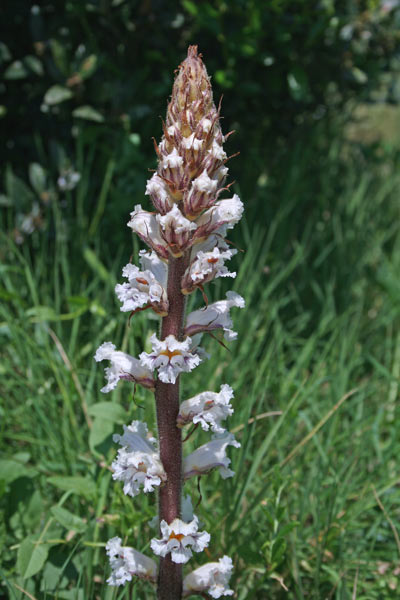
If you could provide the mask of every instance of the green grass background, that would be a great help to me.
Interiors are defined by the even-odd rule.
[[[196,555],[187,568],[229,553],[235,564],[232,586],[238,599],[293,598],[379,599],[396,598],[399,590],[399,441],[398,392],[400,367],[398,178],[396,151],[383,148],[380,163],[366,163],[363,170],[350,156],[338,180],[338,168],[346,141],[338,140],[331,148],[320,177],[321,191],[312,195],[307,209],[298,199],[311,188],[309,156],[304,145],[294,152],[278,196],[261,177],[254,198],[242,198],[249,210],[232,238],[241,250],[233,261],[238,274],[233,287],[246,298],[246,308],[232,314],[240,337],[226,350],[209,337],[204,343],[212,358],[183,379],[183,398],[227,382],[235,389],[234,412],[229,424],[242,445],[231,452],[235,478],[224,481],[216,474],[200,479],[201,500],[197,512],[212,537],[207,556]],[[136,314],[129,325],[112,291],[131,252],[136,257],[139,245],[122,222],[118,238],[125,241],[114,248],[112,235],[102,235],[103,218],[96,209],[83,224],[79,218],[79,197],[91,182],[82,164],[83,179],[72,193],[77,201],[54,205],[52,236],[36,231],[28,244],[16,245],[9,236],[2,234],[1,295],[0,321],[1,351],[1,484],[2,596],[16,598],[152,598],[151,588],[139,582],[116,590],[104,585],[109,571],[103,547],[108,537],[124,535],[127,543],[146,553],[153,533],[148,524],[156,508],[156,495],[124,496],[120,485],[112,482],[109,466],[116,451],[110,436],[131,419],[145,419],[154,430],[153,395],[122,382],[113,394],[102,396],[103,369],[92,358],[100,342],[111,340],[120,348],[137,356],[158,324],[149,314]],[[112,208],[114,188],[104,174],[104,204]],[[226,290],[220,279],[208,288],[209,299],[219,298]],[[196,481],[185,484],[195,503],[200,499]],[[208,438],[201,433],[191,438],[186,451]],[[126,217],[138,199],[126,198]],[[330,208],[319,200],[335,198]],[[200,297],[191,298],[192,305],[201,303]]]
[[[95,349],[105,340],[136,356],[147,346],[159,322],[150,313],[137,313],[129,323],[113,292],[123,267],[142,247],[125,225],[136,203],[151,208],[144,193],[148,170],[155,167],[151,135],[158,139],[174,69],[183,58],[188,43],[198,43],[212,78],[216,101],[222,96],[223,131],[237,130],[227,143],[227,154],[242,153],[229,163],[233,192],[240,194],[247,211],[229,239],[241,250],[231,262],[238,275],[234,282],[218,280],[206,288],[210,301],[222,298],[230,285],[246,299],[246,309],[231,311],[239,339],[225,349],[209,336],[203,342],[212,358],[182,379],[183,399],[228,382],[235,390],[234,413],[228,423],[242,447],[230,450],[235,477],[224,481],[216,473],[185,485],[212,540],[206,552],[193,558],[184,571],[227,554],[235,564],[231,585],[238,600],[395,600],[400,595],[400,515],[399,428],[400,328],[399,135],[400,12],[374,0],[337,2],[234,0],[181,1],[111,0],[31,3],[4,0],[0,49],[0,117],[4,130],[0,169],[0,597],[16,600],[153,599],[152,587],[137,581],[116,590],[105,585],[109,572],[104,543],[114,535],[148,555],[157,498],[153,493],[129,499],[111,478],[110,466],[116,451],[111,435],[133,419],[145,420],[155,432],[154,403],[151,393],[122,381],[113,394],[101,395],[104,364],[94,362]],[[73,191],[61,191],[56,179],[69,168],[82,175]],[[36,205],[39,211],[32,232],[20,236],[24,219]],[[210,437],[198,431],[184,446],[187,453]],[[189,308],[202,305],[200,292],[190,297]]]

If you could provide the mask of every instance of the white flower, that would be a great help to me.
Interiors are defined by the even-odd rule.
[[[209,132],[212,126],[212,121],[209,119],[204,117],[200,122],[199,124],[204,132],[207,133]]]
[[[153,203],[157,210],[164,214],[170,210],[172,206],[172,200],[171,200],[168,192],[167,187],[163,179],[155,172],[153,175],[147,182],[145,194],[151,196]]]
[[[113,441],[120,444],[123,447],[118,451],[118,455],[111,465],[113,472],[113,480],[124,481],[124,493],[133,497],[139,494],[142,485],[144,492],[152,492],[155,486],[159,486],[162,482],[166,480],[166,474],[162,465],[159,455],[156,450],[154,438],[147,438],[147,428],[146,424],[139,421],[134,421],[128,426],[123,425],[124,431],[123,436],[116,434],[113,437]]]
[[[227,230],[233,228],[237,222],[241,219],[244,208],[243,204],[237,194],[234,194],[232,198],[220,200],[214,204],[202,215],[197,220],[198,229],[195,235],[199,238],[208,236],[210,233],[214,232],[222,226],[225,226]]]
[[[108,585],[115,586],[123,585],[126,582],[132,580],[132,576],[136,576],[150,581],[155,583],[157,579],[157,565],[155,561],[136,550],[130,547],[125,547],[121,545],[122,540],[118,537],[114,537],[109,540],[106,545],[106,552],[109,557],[112,570],[111,574],[107,581]]]
[[[101,390],[104,394],[114,389],[120,379],[125,379],[142,385],[147,388],[154,389],[154,380],[151,371],[142,365],[139,360],[121,351],[116,351],[116,346],[110,342],[104,342],[97,350],[94,357],[97,362],[104,360],[110,360],[111,366],[105,369],[105,372],[108,383]]]
[[[220,436],[216,436],[209,442],[201,446],[192,453],[185,457],[183,465],[184,479],[209,473],[213,469],[218,468],[221,476],[225,479],[234,475],[234,472],[229,467],[231,462],[225,453],[228,446],[240,447],[240,443],[236,441],[233,434],[226,433]]]
[[[193,180],[188,194],[184,198],[184,211],[187,216],[192,219],[197,217],[215,201],[215,196],[218,185],[218,180],[210,178],[206,168],[205,168],[200,176],[199,176]]]
[[[212,146],[212,148],[208,151],[212,156],[212,157],[222,161],[226,159],[228,157],[227,156],[221,145],[219,145],[214,139]]]
[[[167,128],[167,131],[169,135],[174,136],[175,134],[176,128],[175,123]],[[177,128],[179,129],[179,125]]]
[[[192,150],[197,151],[200,149],[204,142],[204,140],[196,138],[194,133],[193,133],[188,137],[183,137],[182,142],[185,148],[188,149],[194,149]]]
[[[160,527],[162,538],[160,539],[153,538],[151,541],[151,547],[155,554],[164,557],[171,552],[171,558],[174,563],[185,563],[192,557],[192,550],[196,552],[200,552],[209,545],[210,535],[206,532],[198,532],[198,519],[195,515],[193,519],[189,524],[177,518],[168,525],[165,520],[161,520]]]
[[[141,205],[136,205],[134,210],[131,214],[131,219],[128,223],[128,226],[146,243],[157,252],[157,254],[164,258],[168,258],[168,252],[164,240],[161,238],[160,233],[159,225],[155,215],[142,209]]]
[[[167,156],[163,156],[162,165],[163,168],[173,168],[181,166],[183,163],[183,159],[178,153],[176,148],[174,148],[171,153],[166,155]]]
[[[78,172],[71,170],[73,169],[69,169],[62,172],[57,181],[58,187],[63,191],[70,191],[74,189],[79,182],[81,178],[81,174]]]
[[[204,192],[211,194],[215,192],[218,184],[216,180],[212,179],[208,176],[207,169],[204,169],[200,176],[192,181],[192,189],[197,191]]]
[[[192,370],[200,364],[201,360],[197,354],[193,354],[190,350],[192,340],[189,336],[181,343],[172,335],[167,336],[166,339],[161,341],[153,334],[150,339],[153,349],[151,353],[142,352],[139,357],[142,365],[151,370],[158,369],[158,375],[161,381],[174,384],[178,375],[182,372],[188,372]]]
[[[174,204],[171,210],[164,215],[157,215],[157,220],[161,228],[162,234],[161,234],[167,245],[171,253],[175,257],[180,257],[183,253],[190,243],[192,235],[191,232],[197,228],[196,224],[185,218],[176,204]]]
[[[186,270],[182,279],[182,292],[185,294],[190,293],[194,290],[196,286],[200,286],[218,277],[236,277],[236,272],[229,272],[224,262],[236,254],[237,250],[221,250],[217,245],[213,250],[208,252],[198,251],[195,259]]]
[[[222,300],[211,304],[204,308],[194,311],[188,315],[185,330],[185,335],[193,335],[200,332],[211,331],[218,329],[223,329],[224,333],[224,337],[227,341],[231,341],[237,338],[237,333],[231,329],[233,324],[229,312],[232,307],[236,307],[243,308],[245,305],[245,301],[240,295],[232,291],[226,293],[227,300]]]
[[[200,593],[205,592],[213,598],[219,599],[222,596],[231,596],[235,593],[228,586],[229,581],[233,568],[232,560],[228,556],[224,556],[217,562],[213,562],[207,563],[191,572],[184,578],[183,585],[183,596],[186,597],[196,593]]]
[[[143,307],[151,307],[160,315],[165,316],[168,312],[168,300],[166,290],[165,291],[167,276],[167,266],[154,252],[150,253],[141,252],[141,262],[148,265],[149,269],[141,271],[136,265],[128,264],[123,268],[122,275],[128,279],[128,283],[117,284],[115,288],[116,295],[122,304],[120,311],[129,312],[138,310]]]
[[[233,397],[233,389],[228,385],[223,383],[219,393],[210,391],[203,392],[181,403],[177,421],[178,427],[182,427],[190,422],[201,425],[202,429],[206,431],[210,429],[216,433],[222,433],[226,430],[221,426],[221,422],[234,413],[230,401]]]

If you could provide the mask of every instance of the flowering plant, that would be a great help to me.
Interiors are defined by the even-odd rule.
[[[135,207],[128,225],[151,250],[140,252],[140,268],[131,264],[125,266],[122,273],[126,281],[116,286],[116,294],[122,305],[120,310],[132,313],[149,308],[162,318],[160,335],[151,335],[152,349],[136,358],[117,350],[111,342],[104,342],[95,353],[95,361],[110,360],[110,366],[105,371],[107,382],[101,392],[113,390],[122,378],[155,391],[158,440],[148,437],[146,424],[135,420],[113,439],[121,446],[112,465],[113,479],[122,482],[124,493],[133,497],[142,492],[159,491],[159,516],[160,538],[154,537],[149,544],[153,552],[161,557],[159,566],[150,558],[127,546],[117,537],[110,539],[106,547],[112,571],[107,583],[117,586],[138,577],[157,584],[158,600],[175,600],[198,593],[216,598],[234,594],[227,584],[233,567],[231,558],[225,556],[217,562],[207,563],[183,577],[182,565],[191,559],[193,552],[201,552],[210,544],[210,533],[200,530],[198,517],[182,507],[182,483],[194,476],[205,475],[216,468],[223,478],[234,476],[226,450],[240,445],[221,423],[232,414],[233,389],[225,383],[218,392],[208,390],[180,403],[179,384],[181,373],[189,373],[208,357],[198,345],[198,338],[205,332],[221,332],[227,342],[236,338],[230,313],[232,307],[244,308],[244,299],[235,292],[228,292],[225,298],[185,315],[185,298],[199,289],[206,301],[204,285],[218,277],[236,277],[224,264],[237,252],[228,247],[226,233],[242,218],[243,206],[237,195],[227,199],[218,199],[221,193],[229,189],[225,184],[228,158],[222,145],[229,134],[223,137],[219,122],[219,111],[213,103],[210,81],[196,46],[190,46],[175,80],[161,143],[156,146],[159,167],[147,183],[146,194],[150,196],[156,212],[145,211],[140,204]],[[182,429],[189,424],[212,432],[211,440],[183,458],[182,454]]]

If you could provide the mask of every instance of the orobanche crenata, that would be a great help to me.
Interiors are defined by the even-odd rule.
[[[157,587],[157,597],[161,600],[178,600],[195,594],[215,598],[234,595],[228,584],[234,565],[227,555],[192,570],[184,565],[210,545],[211,535],[203,529],[198,517],[194,514],[190,496],[183,497],[183,486],[187,480],[217,470],[222,478],[233,477],[226,449],[240,445],[224,426],[224,422],[232,413],[233,389],[225,383],[220,389],[203,391],[191,398],[180,401],[179,385],[181,373],[189,373],[209,357],[198,344],[203,332],[220,333],[226,342],[236,338],[230,314],[231,307],[244,308],[244,299],[234,291],[227,292],[225,299],[209,304],[203,286],[219,277],[235,277],[226,264],[236,251],[227,242],[227,233],[241,218],[244,206],[237,195],[222,199],[221,194],[230,190],[226,183],[228,158],[223,148],[224,137],[219,123],[220,109],[214,105],[210,80],[196,46],[189,46],[187,57],[180,66],[174,83],[161,141],[157,147],[158,169],[147,182],[146,193],[150,198],[155,211],[147,211],[140,205],[135,206],[128,225],[148,247],[139,252],[139,266],[129,263],[122,270],[123,281],[115,289],[122,311],[132,314],[145,309],[153,310],[161,319],[160,333],[151,335],[151,350],[134,357],[118,350],[112,342],[106,341],[96,350],[95,361],[110,361],[105,373],[107,382],[101,391],[106,393],[114,389],[121,378],[143,386],[155,393],[158,439],[149,436],[146,422],[134,421],[112,438],[120,447],[112,465],[113,479],[121,484],[125,494],[132,497],[156,491],[159,496],[158,532],[150,542],[150,550],[159,557],[159,562],[129,546],[124,546],[121,537],[110,538],[106,546],[111,568],[108,585],[120,586],[138,577]],[[210,434],[210,440],[190,454],[182,455],[182,431],[185,427],[191,435],[198,426]],[[185,315],[186,297],[196,291],[204,307]]]

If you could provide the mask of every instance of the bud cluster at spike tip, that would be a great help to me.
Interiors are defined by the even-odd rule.
[[[219,277],[234,278],[237,273],[229,271],[225,263],[238,252],[228,246],[227,232],[237,224],[243,214],[243,205],[236,193],[224,200],[219,196],[230,189],[225,185],[228,169],[226,165],[228,158],[222,144],[230,134],[223,136],[219,121],[220,108],[215,106],[209,77],[196,46],[189,46],[187,57],[181,64],[174,82],[161,142],[155,145],[158,161],[157,169],[147,182],[145,194],[150,197],[155,211],[145,210],[140,203],[134,206],[128,225],[151,250],[139,252],[140,268],[129,262],[122,271],[125,282],[117,284],[115,291],[123,312],[132,314],[149,308],[158,316],[166,320],[175,299],[169,290],[174,289],[183,297],[200,289],[205,297],[203,286]],[[110,366],[105,369],[107,384],[100,390],[105,393],[113,390],[121,379],[144,387],[157,394],[158,381],[167,386],[178,385],[178,378],[186,376],[209,356],[198,346],[199,337],[208,332],[229,342],[237,338],[230,313],[231,308],[244,308],[245,301],[238,293],[229,290],[225,299],[201,307],[182,318],[181,337],[165,334],[159,338],[154,332],[149,339],[152,348],[138,353],[138,358],[117,350],[111,342],[103,343],[96,352],[95,361],[110,360]],[[173,427],[175,431],[200,425],[203,430],[212,434],[210,441],[185,454],[180,479],[185,482],[215,470],[224,478],[233,476],[227,451],[228,447],[241,447],[223,422],[233,414],[233,389],[224,383],[219,392],[206,390],[181,403]],[[142,492],[148,493],[162,489],[169,482],[167,464],[161,461],[162,436],[158,440],[148,434],[147,424],[133,420],[130,426],[123,426],[123,434],[115,434],[112,439],[121,446],[111,466],[113,479],[121,484],[125,494],[135,499]],[[178,511],[180,518],[166,520],[159,517],[160,535],[150,540],[150,547],[157,556],[170,557],[172,563],[182,564],[189,561],[193,552],[201,553],[209,544],[211,536],[207,531],[199,531],[199,520],[194,514]],[[114,536],[106,546],[112,572],[107,581],[112,586],[122,585],[136,577],[157,584],[157,563],[131,546],[122,546],[122,539]],[[228,584],[233,568],[231,558],[225,556],[217,562],[206,563],[186,575],[180,585],[183,598],[197,593],[215,598],[234,594]],[[185,261],[178,280],[170,288],[170,261]]]

